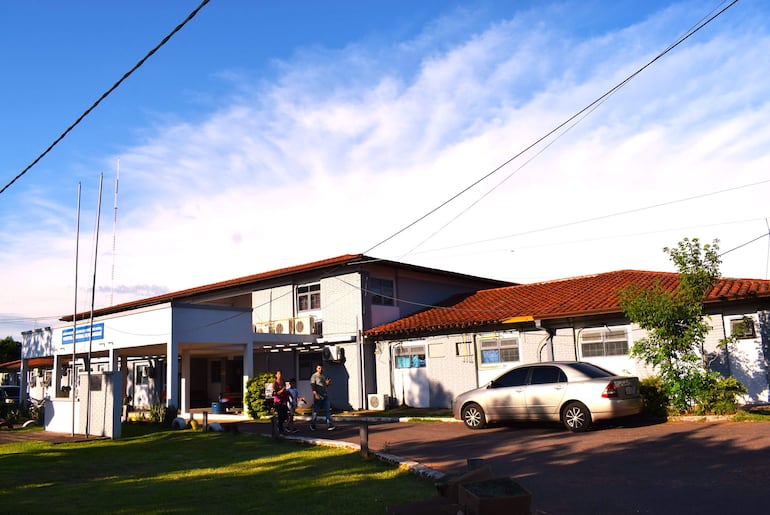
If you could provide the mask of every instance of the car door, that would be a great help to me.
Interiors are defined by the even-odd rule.
[[[526,410],[529,418],[538,419],[548,419],[558,415],[558,411],[567,389],[567,376],[559,367],[551,365],[533,366],[529,382],[526,388]]]
[[[504,374],[492,382],[488,391],[487,410],[493,419],[512,419],[524,417],[526,412],[526,400],[525,395],[530,367],[518,367]]]

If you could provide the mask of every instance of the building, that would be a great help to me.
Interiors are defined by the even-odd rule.
[[[84,371],[95,374],[119,372],[122,383],[116,388],[134,408],[146,408],[159,402],[178,407],[183,414],[192,409],[210,407],[224,396],[237,401],[244,395],[248,379],[260,373],[281,369],[285,378],[297,377],[301,395],[310,397],[309,378],[317,362],[325,362],[325,373],[335,381],[329,395],[335,408],[358,409],[367,408],[367,394],[376,391],[374,346],[364,341],[360,334],[374,327],[414,313],[449,296],[510,284],[505,282],[378,259],[356,254],[280,269],[95,310],[62,317],[59,326],[22,333],[22,381],[30,379],[30,359],[45,357],[53,359],[47,387],[55,408],[58,401],[71,403]],[[66,414],[67,407],[53,411]]]
[[[614,272],[538,283],[487,289],[450,298],[439,305],[365,331],[365,337],[375,348],[378,395],[394,397],[397,403],[417,407],[449,407],[456,394],[485,384],[508,369],[520,364],[556,360],[586,360],[615,372],[646,377],[654,372],[628,355],[634,341],[645,336],[645,331],[630,323],[619,307],[618,291],[632,283],[644,287],[660,284],[668,290],[678,286],[678,274],[671,273],[623,270]],[[713,369],[736,378],[749,388],[746,403],[770,401],[768,388],[770,365],[770,281],[764,280],[723,278],[716,283],[706,296],[704,308],[712,326],[703,350],[712,362]],[[736,336],[735,342],[723,349],[718,344],[728,336]]]

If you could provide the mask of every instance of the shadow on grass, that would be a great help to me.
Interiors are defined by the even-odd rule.
[[[128,426],[124,430],[125,438],[72,444],[41,445],[31,449],[9,444],[0,447],[0,467],[5,478],[0,488],[3,512],[102,513],[106,511],[117,513],[217,513],[239,511],[257,511],[263,513],[307,512],[330,513],[381,513],[386,505],[428,498],[436,493],[431,482],[374,460],[366,461],[346,449],[298,446],[284,442],[277,442],[253,435],[160,430],[151,426]]]

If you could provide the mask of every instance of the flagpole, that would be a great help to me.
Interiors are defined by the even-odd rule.
[[[76,374],[76,369],[75,365],[76,359],[77,308],[78,272],[80,219],[81,203],[81,183],[78,181],[77,192],[76,236],[75,263],[74,301],[73,327],[72,340],[72,355],[70,379],[70,388],[72,415],[72,428],[71,435],[75,436],[75,402],[76,392],[75,388]]]
[[[95,229],[94,252],[93,272],[91,294],[91,304],[89,334],[88,355],[87,378],[87,401],[86,424],[85,436],[88,438],[90,430],[91,387],[91,359],[93,336],[94,313],[95,299],[95,290],[97,267],[100,220],[101,204],[103,184],[103,174],[100,174]]]

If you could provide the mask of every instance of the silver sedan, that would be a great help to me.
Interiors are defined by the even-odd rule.
[[[632,376],[620,376],[587,362],[547,362],[519,366],[508,371],[486,385],[461,394],[452,403],[454,417],[461,420],[471,429],[483,429],[489,422],[507,420],[541,420],[562,422],[569,431],[580,432],[588,430],[594,421],[633,415],[640,412],[642,403],[639,391],[639,378]]]

